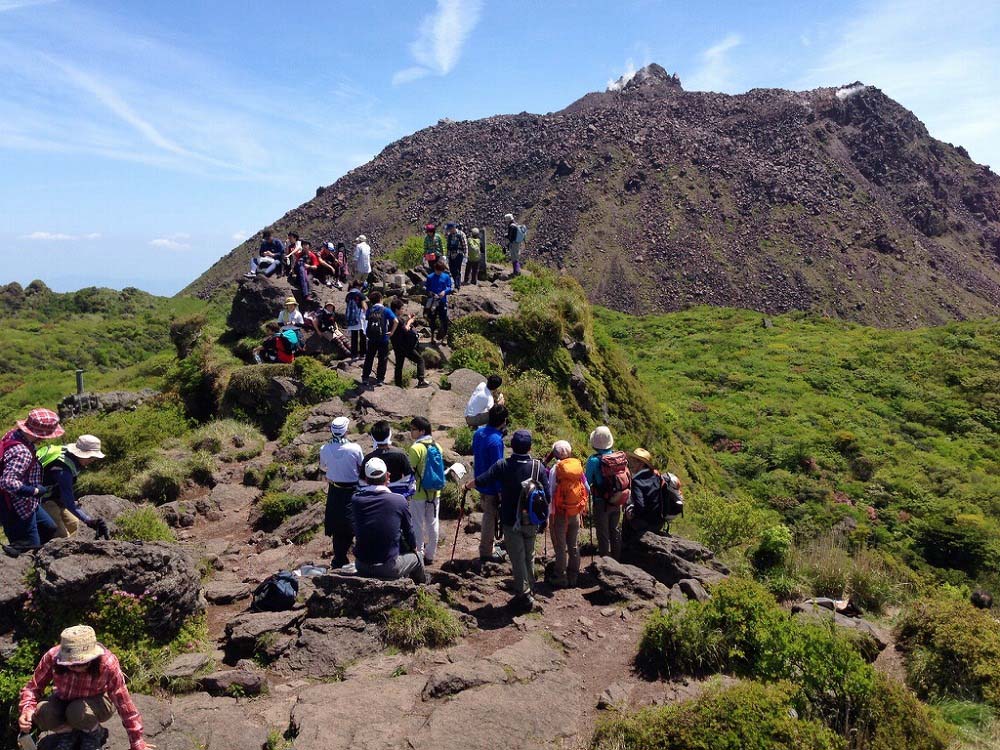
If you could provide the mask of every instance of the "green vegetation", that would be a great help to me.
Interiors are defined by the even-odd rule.
[[[123,513],[115,520],[113,537],[125,541],[153,541],[176,542],[176,538],[173,532],[154,508],[147,506]]]
[[[263,526],[269,529],[276,528],[282,521],[303,511],[308,505],[320,502],[323,498],[319,495],[299,495],[282,492],[267,492],[259,502],[258,506],[261,516]]]
[[[453,644],[463,633],[462,626],[451,610],[423,590],[418,590],[413,607],[398,607],[389,611],[385,626],[384,638],[387,645],[404,650],[413,650],[423,647],[438,648]]]
[[[855,641],[831,625],[821,625],[791,617],[758,583],[733,577],[716,587],[710,600],[705,603],[694,601],[662,610],[649,618],[641,641],[638,662],[646,671],[666,676],[701,675],[725,673],[769,683],[789,682],[795,686],[788,696],[799,717],[818,722],[847,737],[864,738],[861,748],[945,748],[948,736],[939,719],[904,688],[878,673],[865,660]]]
[[[302,381],[304,388],[304,399],[306,403],[318,403],[342,396],[354,387],[354,383],[350,380],[341,376],[338,372],[327,367],[318,360],[311,357],[298,357],[293,365],[297,377]]]
[[[839,750],[845,746],[842,739],[817,721],[798,719],[793,712],[792,699],[795,689],[788,683],[767,685],[751,682],[744,682],[728,688],[714,687],[695,700],[659,708],[652,708],[600,722],[590,746],[591,750],[672,750],[676,748],[709,748],[721,750],[765,749],[770,750]]]
[[[409,270],[417,267],[423,263],[424,245],[423,235],[414,235],[406,239],[403,244],[386,254],[388,260],[394,263],[403,271]]]
[[[453,428],[450,432],[454,440],[454,449],[456,453],[465,456],[472,455],[473,430],[467,426],[462,426],[457,428]]]
[[[499,347],[480,335],[466,331],[455,336],[453,342],[453,353],[448,362],[452,370],[466,368],[485,375],[500,371],[503,366],[503,359]]]
[[[247,461],[259,455],[264,447],[264,437],[254,426],[232,419],[221,419],[209,423],[193,431],[187,438],[187,444],[192,450],[203,451],[217,456],[225,461]]]

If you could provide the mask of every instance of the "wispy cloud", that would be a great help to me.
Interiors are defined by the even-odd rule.
[[[484,0],[437,0],[437,10],[422,20],[417,38],[409,45],[410,52],[417,65],[402,69],[393,74],[392,85],[399,85],[414,81],[431,74],[446,75],[454,68],[458,61],[467,38],[479,21]]]
[[[238,243],[242,242],[249,237],[249,233],[244,230],[238,230],[231,235],[231,240]]]
[[[165,237],[150,240],[149,245],[154,247],[173,250],[184,250],[190,248],[190,235],[186,233],[175,233]]]
[[[735,82],[733,78],[733,68],[729,59],[729,53],[743,42],[742,37],[735,33],[731,33],[702,52],[700,56],[700,67],[691,75],[682,80],[686,90],[705,91],[716,91],[721,92],[731,90]]]
[[[0,12],[11,11],[34,6],[51,4],[57,0],[0,0]]]
[[[619,91],[635,77],[637,70],[631,58],[626,61],[625,68],[621,76],[616,79],[609,79],[605,88],[609,91]]]
[[[90,240],[95,240],[101,237],[101,233],[88,233],[81,235],[77,235],[59,232],[35,231],[28,234],[22,235],[19,239],[35,241],[67,241]]]
[[[817,65],[805,72],[796,85],[801,88],[842,85],[858,80],[881,89],[918,115],[927,125],[933,136],[966,147],[974,158],[1000,168],[1000,62],[995,43],[1000,30],[1000,4],[963,0],[953,0],[946,15],[937,0],[883,0],[843,24],[838,37],[823,53]]]

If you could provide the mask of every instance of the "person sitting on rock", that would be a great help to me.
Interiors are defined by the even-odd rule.
[[[488,423],[474,431],[472,443],[474,471],[480,475],[504,457],[504,437],[509,415],[508,409],[503,404],[496,404],[488,411]],[[496,527],[498,519],[501,486],[498,480],[488,484],[477,485],[482,513],[482,523],[479,556],[481,562],[502,562],[505,558],[495,548]]]
[[[474,228],[470,231],[472,236],[468,239],[468,259],[464,273],[463,283],[478,286],[481,256],[482,249],[478,228]]]
[[[500,375],[492,374],[485,381],[477,385],[470,397],[465,412],[465,419],[468,426],[474,429],[483,425],[487,424],[490,410],[495,404],[505,405],[504,396],[498,391],[502,384],[502,379]]]
[[[284,307],[279,313],[277,317],[277,323],[282,331],[291,329],[296,330],[302,329],[305,325],[303,316],[299,309],[298,302],[294,296],[288,296],[285,300]]]
[[[392,491],[388,485],[389,476],[386,464],[381,458],[375,457],[366,462],[364,468],[365,485],[354,492],[351,503],[356,539],[355,545],[356,571],[359,576],[389,580],[408,577],[417,583],[425,583],[426,577],[421,555],[413,551],[417,545],[408,503],[402,495]]]
[[[43,655],[31,678],[20,694],[19,731],[29,733],[33,724],[43,731],[54,732],[54,741],[47,745],[50,750],[97,750],[103,746],[109,732],[102,725],[116,709],[128,736],[130,750],[144,750],[148,747],[143,736],[142,718],[129,693],[119,661],[113,653],[97,642],[95,631],[87,625],[76,625],[62,631],[59,645],[54,646]],[[53,692],[46,698],[45,691],[49,684],[53,685]]]
[[[320,448],[319,465],[329,484],[324,524],[324,534],[332,539],[333,556],[332,565],[336,568],[347,566],[350,562],[348,555],[354,539],[354,531],[351,513],[351,498],[357,488],[364,456],[360,446],[346,437],[350,423],[347,417],[342,416],[334,419],[330,426],[332,440]]]
[[[500,513],[506,551],[510,557],[513,576],[513,591],[512,606],[529,610],[535,607],[533,592],[535,582],[534,567],[535,540],[540,527],[522,521],[519,517],[522,483],[530,479],[536,479],[544,488],[548,483],[547,471],[541,461],[531,457],[532,435],[528,430],[516,430],[511,440],[512,455],[508,458],[500,460],[465,484],[465,489],[475,489],[480,486],[500,485]]]
[[[346,357],[350,355],[350,343],[345,334],[340,330],[337,322],[335,306],[333,302],[327,302],[325,306],[311,313],[307,313],[304,317],[305,321],[318,336],[333,344],[336,354],[341,357]]]
[[[317,280],[329,287],[343,288],[340,277],[339,265],[334,244],[330,241],[321,246],[318,256],[318,268],[315,275]]]
[[[568,441],[560,440],[554,443],[550,456],[558,460],[549,474],[549,495],[552,500],[552,510],[549,523],[555,558],[552,584],[558,587],[576,587],[580,566],[580,556],[578,538],[581,522],[589,507],[590,488],[581,461],[572,455],[572,446]]]
[[[419,349],[419,335],[414,329],[415,316],[411,313],[403,320],[402,313],[404,303],[399,297],[395,297],[390,304],[390,308],[399,322],[391,338],[391,344],[394,355],[394,384],[398,387],[403,388],[403,370],[407,359],[416,365],[417,388],[425,388],[431,385],[425,380],[426,370],[425,363]]]
[[[267,277],[274,275],[281,267],[285,249],[281,241],[273,237],[273,233],[270,229],[263,231],[263,238],[258,250],[256,257],[250,259],[250,272],[244,275],[249,278],[253,278],[259,273]]]
[[[8,542],[3,548],[4,552],[14,557],[25,551],[39,548],[55,536],[58,527],[40,503],[47,490],[43,484],[42,467],[37,457],[36,446],[43,441],[60,437],[65,433],[58,415],[48,409],[39,408],[30,411],[26,420],[16,421],[16,427],[7,433],[0,442],[0,522]]]
[[[390,424],[384,420],[379,420],[372,427],[369,434],[373,442],[373,450],[364,456],[364,465],[372,458],[378,458],[385,462],[389,476],[389,486],[392,491],[402,495],[408,499],[413,495],[416,489],[412,466],[407,452],[391,444],[392,432]]]
[[[289,364],[294,362],[296,352],[299,346],[299,339],[296,330],[292,328],[281,330],[277,322],[271,321],[265,325],[267,335],[261,345],[253,349],[253,356],[256,363],[276,363]]]
[[[101,450],[101,440],[93,435],[80,435],[75,443],[61,446],[55,444],[38,449],[37,456],[43,468],[43,483],[47,489],[46,499],[43,503],[43,507],[53,520],[57,529],[55,536],[63,538],[73,536],[78,528],[77,519],[95,531],[99,538],[110,539],[109,527],[103,519],[90,517],[76,502],[75,483],[80,471],[94,461],[106,457]]]
[[[434,461],[442,478],[444,474],[443,460],[440,447],[433,439],[430,421],[426,417],[418,416],[412,419],[410,425],[410,435],[413,442],[409,450],[409,458],[414,471],[416,490],[411,500],[416,540],[416,551],[423,555],[425,565],[431,565],[435,557],[440,529],[439,515],[440,489],[424,487],[425,478],[434,472],[428,472],[428,462]]]
[[[433,272],[436,265],[444,256],[444,241],[441,235],[436,231],[436,227],[434,223],[429,223],[425,226],[424,249],[424,260],[426,264],[428,272]]]
[[[452,278],[448,272],[445,263],[439,260],[434,267],[434,272],[429,275],[425,282],[425,289],[427,293],[427,299],[425,303],[425,310],[431,331],[431,342],[446,343],[449,325],[447,296],[453,292]],[[440,329],[440,336],[436,333]]]
[[[286,274],[291,274],[294,259],[298,254],[302,246],[298,233],[294,232],[288,232],[285,248],[285,254],[282,259],[283,263],[283,269]]]

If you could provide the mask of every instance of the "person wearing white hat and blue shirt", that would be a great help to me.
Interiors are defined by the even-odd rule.
[[[355,552],[357,573],[364,577],[392,580],[407,577],[418,583],[424,583],[426,579],[422,558],[416,551],[416,540],[408,502],[403,496],[389,489],[389,472],[385,461],[378,457],[371,457],[364,464],[365,484],[354,493],[352,500],[352,515],[356,537]]]
[[[364,456],[361,446],[347,438],[350,422],[347,417],[341,416],[332,420],[330,428],[333,439],[321,447],[319,458],[320,469],[324,471],[329,485],[324,523],[324,534],[332,538],[333,557],[332,564],[335,569],[349,564],[348,554],[354,539],[354,533],[351,511],[351,499],[358,485]]]

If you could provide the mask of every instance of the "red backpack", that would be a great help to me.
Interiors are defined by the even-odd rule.
[[[598,456],[602,480],[600,491],[601,497],[611,505],[622,506],[627,504],[631,495],[631,474],[626,453],[622,451],[616,451]]]

